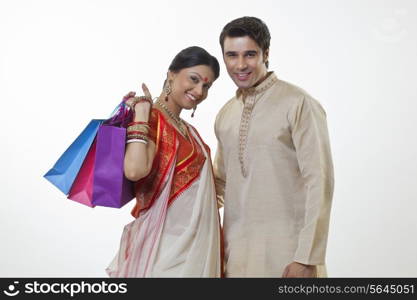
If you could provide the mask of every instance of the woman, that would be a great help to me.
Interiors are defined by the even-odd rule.
[[[209,147],[204,143],[195,129],[180,118],[180,111],[194,109],[206,98],[210,87],[219,75],[219,65],[218,60],[200,47],[189,47],[177,54],[170,66],[162,93],[153,105],[147,86],[142,86],[146,96],[136,97],[132,92],[127,95],[127,102],[135,111],[134,120],[127,129],[128,137],[124,165],[124,171],[127,179],[136,182],[136,204],[132,211],[135,220],[124,227],[119,252],[106,270],[110,277],[220,277],[221,268],[220,241],[220,224],[216,201]]]

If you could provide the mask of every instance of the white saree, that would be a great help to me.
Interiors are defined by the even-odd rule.
[[[106,271],[110,277],[220,277],[221,271],[220,240],[220,224],[210,157],[198,135],[190,125],[188,130],[198,142],[203,150],[206,159],[200,172],[200,176],[168,206],[168,202],[176,162],[172,163],[160,194],[151,207],[142,213],[133,221],[125,226],[120,243],[120,249]]]

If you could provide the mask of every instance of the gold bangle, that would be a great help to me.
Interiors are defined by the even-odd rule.
[[[134,109],[137,103],[143,102],[147,102],[152,106],[153,104],[152,99],[148,97],[144,96],[138,96],[140,97],[135,97],[131,104],[131,108]]]
[[[132,125],[127,127],[127,131],[143,131],[147,133],[149,132],[150,128],[149,126],[139,125]]]

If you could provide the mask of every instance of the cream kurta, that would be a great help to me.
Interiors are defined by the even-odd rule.
[[[333,170],[325,112],[318,102],[299,88],[280,80],[273,73],[257,87],[241,92],[226,103],[217,116],[215,126],[218,145],[214,167],[219,202],[224,201],[225,264],[227,277],[281,277],[285,266],[294,261],[314,265],[324,265],[333,188]]]

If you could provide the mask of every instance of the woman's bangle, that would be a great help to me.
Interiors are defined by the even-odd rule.
[[[136,134],[147,136],[148,133],[146,132],[141,131],[137,130],[127,130],[127,135],[131,135]]]
[[[135,134],[130,134],[132,135],[128,135],[127,140],[136,139],[141,139],[147,141],[150,139],[145,135]]]
[[[138,142],[136,143],[142,143],[146,145],[147,143],[148,145],[148,141],[141,139],[131,139],[127,140],[126,144]]]
[[[134,121],[129,123],[128,122],[128,126],[138,125],[149,126],[149,122],[138,121]]]
[[[146,102],[148,102],[152,107],[153,103],[153,102],[151,98],[145,96],[141,96],[136,98],[132,101],[131,106],[131,108],[134,109],[137,103]]]
[[[141,125],[130,125],[132,126],[128,126],[127,129],[128,133],[130,131],[143,131],[147,133],[149,132],[150,128],[149,126]]]

